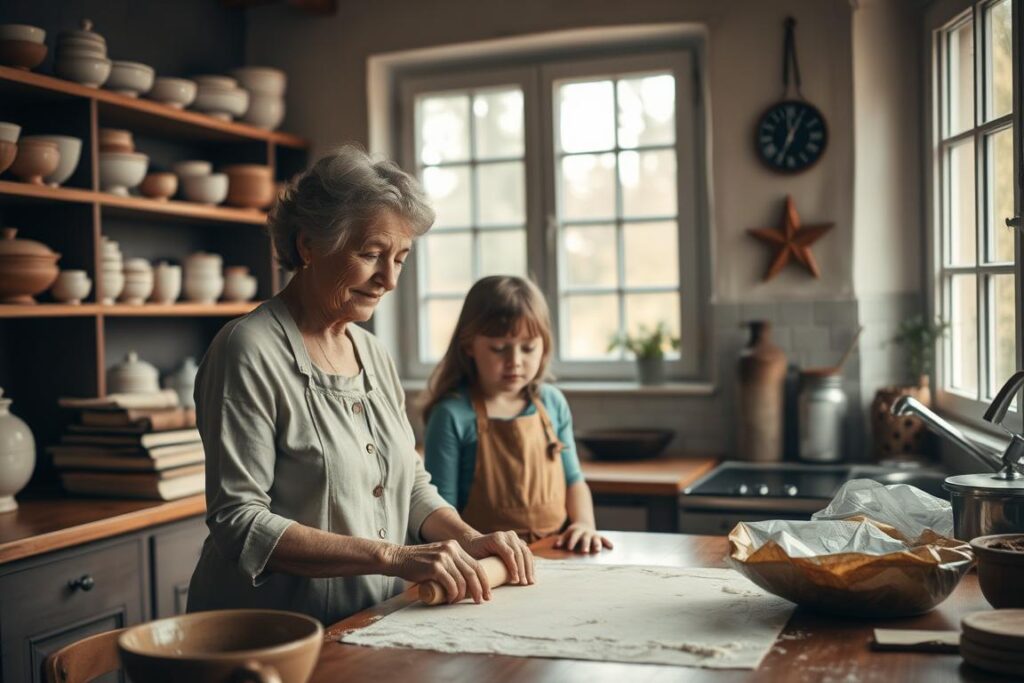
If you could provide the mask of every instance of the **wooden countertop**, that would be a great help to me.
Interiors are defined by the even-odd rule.
[[[0,514],[0,564],[145,528],[205,513],[205,500],[203,494],[172,501],[166,501],[66,497],[54,493],[37,497],[18,498],[19,506],[16,511]]]
[[[718,458],[706,457],[667,457],[643,460],[625,461],[607,461],[581,460],[581,467],[585,479],[594,494],[615,494],[676,497],[685,488],[719,464]]]
[[[365,625],[414,601],[415,589],[329,627],[311,683],[327,683],[340,680],[373,680],[377,682],[479,680],[492,682],[585,681],[678,681],[722,683],[736,681],[777,681],[816,683],[823,680],[844,681],[1001,681],[962,663],[959,655],[871,651],[869,645],[874,627],[949,630],[958,629],[962,616],[973,611],[991,609],[980,593],[975,572],[969,573],[945,603],[926,615],[902,619],[849,619],[821,616],[798,609],[758,670],[719,670],[651,665],[468,654],[447,654],[420,650],[387,648],[377,649],[337,643],[341,632]],[[552,538],[533,545],[537,556],[603,564],[637,564],[692,567],[722,567],[728,541],[723,537],[608,532],[616,548],[591,557],[551,549]]]

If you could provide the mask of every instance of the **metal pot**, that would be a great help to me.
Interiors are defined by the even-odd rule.
[[[1010,533],[1024,533],[1024,478],[1002,479],[998,473],[953,476],[946,478],[943,488],[950,492],[954,518],[954,534],[957,539],[968,541],[981,536]]]

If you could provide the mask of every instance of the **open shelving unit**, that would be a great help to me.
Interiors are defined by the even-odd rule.
[[[217,167],[231,163],[258,163],[273,166],[276,180],[285,180],[305,168],[308,143],[298,136],[217,119],[194,111],[179,110],[151,100],[137,99],[42,74],[0,66],[0,120],[21,124],[23,134],[65,134],[83,139],[81,158],[74,174],[61,188],[24,184],[8,173],[0,175],[0,225],[18,227],[18,236],[40,241],[62,255],[58,267],[86,269],[94,288],[82,305],[56,304],[48,294],[37,296],[37,305],[0,305],[0,383],[5,397],[14,400],[12,411],[27,422],[36,436],[38,454],[59,436],[64,418],[56,404],[59,396],[103,396],[106,392],[106,372],[131,348],[160,369],[162,375],[173,370],[187,356],[200,356],[225,321],[255,309],[259,302],[202,304],[182,301],[167,305],[99,304],[95,298],[102,265],[101,235],[118,240],[125,256],[179,262],[191,252],[202,250],[223,254],[225,265],[247,265],[259,281],[257,300],[273,296],[282,284],[264,228],[266,212],[182,201],[117,196],[100,190],[98,129],[123,128],[133,132],[137,150],[150,155],[150,169],[167,169],[175,160],[207,159]],[[47,467],[37,466],[37,479],[48,477]]]

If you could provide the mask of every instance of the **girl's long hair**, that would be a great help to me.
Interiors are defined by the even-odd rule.
[[[428,420],[433,407],[464,385],[473,387],[478,381],[475,363],[467,351],[476,336],[501,337],[511,336],[523,331],[531,337],[541,336],[543,344],[543,353],[537,374],[529,383],[526,389],[530,397],[537,396],[542,382],[548,379],[548,368],[553,350],[549,308],[539,288],[529,280],[513,276],[488,276],[477,281],[468,292],[447,350],[432,374],[421,402],[424,421]]]

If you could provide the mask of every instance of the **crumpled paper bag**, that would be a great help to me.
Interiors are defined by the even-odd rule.
[[[914,487],[853,480],[843,486],[828,506],[808,521],[776,520],[738,524],[729,535],[730,551],[727,563],[763,589],[805,607],[832,614],[872,617],[910,616],[928,611],[948,597],[975,560],[969,544],[951,538],[952,516],[942,510],[950,505]],[[885,518],[881,522],[866,515],[870,513]]]

